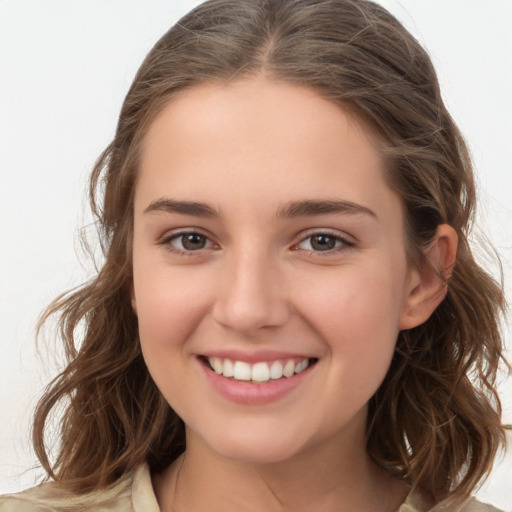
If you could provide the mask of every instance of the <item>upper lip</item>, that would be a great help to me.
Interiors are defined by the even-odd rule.
[[[241,361],[249,363],[254,363],[266,361],[284,360],[293,359],[311,359],[313,356],[295,352],[287,352],[271,350],[243,351],[239,350],[211,350],[200,354],[202,357],[211,358],[215,357],[225,359],[229,359],[235,361]]]

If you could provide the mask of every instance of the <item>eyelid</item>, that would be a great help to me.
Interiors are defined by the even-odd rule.
[[[213,241],[212,236],[205,232],[205,230],[197,227],[189,227],[185,228],[179,228],[175,230],[166,231],[166,232],[157,242],[157,244],[163,246],[168,251],[175,254],[182,255],[192,256],[200,254],[204,251],[212,248],[217,248],[218,244]],[[186,235],[190,235],[193,234],[197,234],[206,238],[208,246],[200,249],[192,250],[180,249],[176,247],[173,247],[172,242],[177,239]]]
[[[352,236],[344,232],[330,228],[312,228],[300,233],[296,238],[297,241],[292,244],[291,250],[301,250],[316,255],[323,255],[327,256],[342,250],[350,249],[357,244],[357,240]],[[219,248],[219,245],[214,241],[212,236],[202,228],[192,227],[178,228],[174,230],[166,231],[164,235],[159,238],[157,244],[165,247],[165,249],[172,253],[189,256],[198,255],[204,251]],[[301,249],[299,245],[316,235],[324,235],[335,238],[337,242],[341,242],[341,246],[323,251],[308,249]],[[207,241],[207,246],[201,249],[193,250],[180,249],[175,247],[170,243],[184,235],[197,234],[205,237]]]
[[[341,250],[353,248],[357,242],[354,237],[340,231],[330,228],[313,228],[301,233],[299,240],[292,245],[292,250],[303,250],[315,255],[331,255]],[[341,246],[323,251],[316,251],[312,249],[300,249],[299,245],[311,238],[320,235],[325,235],[333,238],[337,241],[341,242]]]

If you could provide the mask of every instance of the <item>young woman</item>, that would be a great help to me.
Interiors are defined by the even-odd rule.
[[[476,198],[466,145],[443,104],[432,62],[414,39],[385,9],[365,0],[212,0],[195,9],[163,36],[144,61],[124,102],[115,138],[98,161],[91,178],[91,203],[100,223],[106,261],[94,280],[55,301],[45,315],[58,315],[70,363],[42,397],[34,420],[34,446],[52,482],[1,500],[0,510],[266,511],[496,511],[473,500],[471,493],[489,470],[505,435],[494,380],[503,353],[498,323],[505,304],[500,287],[475,261],[467,241]],[[57,459],[50,462],[44,443],[45,428],[54,409],[65,405]]]

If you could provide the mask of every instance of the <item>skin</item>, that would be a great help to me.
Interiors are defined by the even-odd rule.
[[[395,511],[407,496],[408,486],[376,467],[365,451],[367,404],[387,373],[399,330],[411,328],[425,321],[445,295],[443,286],[433,269],[410,270],[404,248],[404,221],[401,200],[385,182],[383,160],[364,126],[338,107],[308,89],[259,77],[227,83],[211,83],[193,87],[170,101],[153,122],[142,146],[140,173],[135,194],[132,305],[138,317],[141,346],[149,370],[159,389],[186,424],[187,450],[170,468],[152,479],[161,510],[320,511]],[[235,403],[218,394],[208,382],[200,356],[212,350],[234,350],[248,354],[270,349],[318,359],[296,389],[275,401],[260,406]],[[450,268],[455,257],[456,237],[450,226],[439,226],[438,237],[426,255],[435,267]],[[292,201],[344,201],[358,206],[347,211],[283,215]],[[206,216],[169,207],[169,201],[204,203],[217,214]],[[200,243],[191,250],[183,246],[182,231],[198,233]],[[335,247],[319,251],[314,236],[327,235]]]

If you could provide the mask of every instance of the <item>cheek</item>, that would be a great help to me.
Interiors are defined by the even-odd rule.
[[[193,350],[190,341],[194,336],[209,308],[205,303],[206,296],[200,282],[185,277],[180,272],[172,272],[169,268],[158,271],[144,271],[139,280],[134,271],[135,292],[138,314],[139,335],[142,353],[147,367],[155,383],[167,401],[179,415],[188,416],[187,412],[194,403],[194,396],[186,385],[195,377],[190,362]]]
[[[392,355],[398,334],[402,300],[401,278],[388,272],[383,272],[381,268],[366,267],[358,270],[350,269],[331,276],[323,282],[317,281],[316,285],[312,285],[306,299],[306,294],[301,308],[308,320],[328,344],[333,357],[340,355],[340,362],[350,368],[369,366],[387,365]]]
[[[164,350],[170,350],[183,344],[185,340],[189,339],[208,311],[208,295],[204,277],[197,271],[193,277],[191,273],[183,272],[174,272],[169,268],[158,271],[144,271],[139,275],[134,269],[134,286],[140,337],[143,351],[148,355]]]

